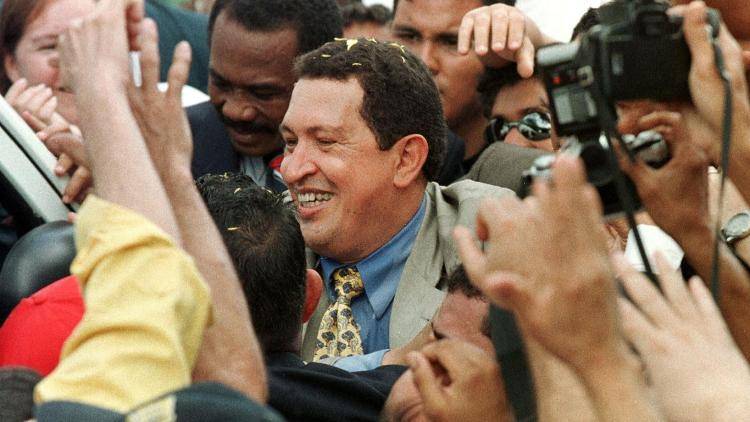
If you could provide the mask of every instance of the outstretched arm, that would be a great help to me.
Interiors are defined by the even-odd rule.
[[[161,178],[176,218],[183,246],[194,259],[201,273],[211,289],[214,303],[214,324],[207,329],[193,375],[195,381],[217,381],[232,387],[260,402],[266,402],[267,391],[263,357],[251,323],[251,319],[239,280],[222,238],[194,183],[190,168],[192,153],[192,140],[186,116],[181,106],[181,91],[187,80],[191,58],[189,45],[183,42],[177,46],[168,77],[168,90],[162,94],[157,87],[159,71],[158,34],[154,22],[148,19],[144,22],[141,39],[142,87],[130,87],[130,101],[146,141],[151,158]]]

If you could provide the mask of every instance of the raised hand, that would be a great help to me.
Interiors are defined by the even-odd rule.
[[[459,53],[466,54],[471,50],[472,40],[475,52],[487,67],[500,67],[509,62],[517,62],[519,74],[524,77],[529,77],[533,74],[534,62],[534,56],[536,48],[552,41],[541,33],[535,23],[516,8],[502,4],[495,4],[474,9],[464,16],[459,30],[458,49]]]
[[[480,252],[467,229],[457,229],[456,234],[460,255],[471,279],[496,303],[516,313],[522,331],[531,336],[551,352],[575,368],[589,365],[588,359],[609,355],[620,350],[620,339],[616,312],[614,279],[609,263],[605,234],[601,228],[602,218],[597,193],[586,181],[581,163],[569,157],[560,157],[555,165],[552,185],[536,184],[533,195],[522,202],[514,198],[488,202],[479,210],[478,221],[480,239],[486,240],[484,252]]]
[[[86,97],[86,93],[101,89],[101,85],[106,85],[111,89],[125,89],[130,78],[129,69],[128,52],[137,47],[135,40],[139,36],[143,10],[142,0],[103,0],[98,3],[94,13],[82,20],[74,21],[60,37],[58,48],[60,52],[61,85],[65,88],[77,93],[82,91],[84,95],[77,95],[77,102]]]
[[[41,84],[30,87],[27,80],[22,78],[12,84],[5,96],[5,100],[23,117],[24,113],[28,114],[35,117],[46,125],[51,124],[52,117],[57,107],[57,100],[51,88]],[[42,129],[33,128],[37,131]]]
[[[421,352],[413,352],[408,355],[409,364],[413,374],[414,382],[421,396],[425,415],[432,421],[508,421],[513,420],[506,398],[499,367],[493,356],[468,343],[452,339],[445,339],[425,346]]]
[[[745,419],[750,412],[750,369],[731,337],[716,305],[707,289],[699,278],[695,277],[688,284],[670,268],[663,256],[657,254],[656,264],[659,271],[663,294],[659,292],[653,284],[627,264],[621,256],[615,260],[623,284],[633,302],[623,299],[619,300],[625,334],[631,344],[635,347],[646,366],[653,389],[668,420],[692,421]]]
[[[189,171],[192,157],[192,139],[187,118],[181,104],[181,92],[188,78],[191,59],[191,48],[186,42],[179,43],[175,49],[172,63],[168,73],[168,89],[162,93],[158,88],[160,64],[158,46],[158,33],[155,23],[147,18],[143,23],[139,43],[141,50],[141,67],[142,83],[140,87],[136,87],[131,84],[128,90],[128,96],[130,104],[145,140],[152,160],[157,170],[162,174],[170,169]]]

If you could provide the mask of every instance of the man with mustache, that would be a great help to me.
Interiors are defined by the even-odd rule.
[[[316,48],[328,41],[341,36],[342,22],[338,7],[334,0],[220,0],[215,3],[209,18],[209,40],[210,50],[208,92],[211,100],[187,109],[195,146],[192,168],[195,177],[210,173],[239,172],[249,175],[257,184],[278,192],[286,189],[277,170],[281,163],[283,144],[278,133],[278,127],[287,109],[292,88],[295,81],[292,70],[293,62],[296,56]]]

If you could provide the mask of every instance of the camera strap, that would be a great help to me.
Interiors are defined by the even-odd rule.
[[[721,239],[721,220],[722,220],[726,178],[729,172],[729,156],[731,144],[731,135],[733,120],[733,107],[731,87],[731,79],[727,71],[725,62],[722,51],[718,43],[718,31],[719,25],[716,21],[719,19],[716,15],[709,12],[709,20],[713,29],[710,35],[714,56],[715,65],[723,84],[724,92],[724,106],[722,126],[722,139],[720,171],[720,188],[718,197],[717,216],[715,224],[715,232],[713,250],[713,258],[711,280],[711,291],[715,301],[719,304],[720,296],[720,288],[719,284],[720,270],[719,260]]]

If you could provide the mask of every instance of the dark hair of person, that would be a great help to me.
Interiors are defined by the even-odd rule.
[[[482,5],[487,6],[494,4],[500,3],[505,4],[511,6],[515,6],[516,4],[516,0],[478,0]],[[393,11],[394,15],[397,9],[398,3],[401,1],[412,1],[410,0],[394,0],[393,5]]]
[[[522,81],[523,79],[518,73],[516,66],[511,64],[500,68],[486,68],[480,78],[477,89],[480,95],[480,99],[484,116],[490,118],[492,113],[492,109],[499,91],[504,87],[508,87],[513,86]]]
[[[0,12],[0,56],[4,59],[9,55],[15,54],[15,51],[20,40],[24,34],[27,26],[40,15],[50,0],[4,0],[2,3],[2,9]],[[0,69],[0,91],[3,96],[12,84],[5,70],[4,62]]]
[[[573,33],[571,37],[571,41],[575,41],[578,37],[600,23],[600,21],[597,8],[589,8],[584,14],[574,28]]]
[[[450,273],[446,276],[445,285],[448,293],[460,292],[470,298],[480,298],[484,299],[484,294],[476,287],[471,283],[463,265],[459,265]]]
[[[196,184],[220,232],[237,271],[249,308],[253,324],[264,352],[290,351],[300,332],[302,315],[306,292],[306,266],[304,240],[292,205],[284,202],[282,197],[256,185],[249,176],[238,174],[204,175],[197,180]]]
[[[419,59],[399,44],[360,38],[356,40],[341,40],[329,43],[297,59],[296,70],[298,78],[344,80],[351,78],[357,79],[364,92],[360,114],[376,137],[380,150],[389,150],[399,139],[412,134],[420,134],[426,138],[429,148],[428,156],[421,171],[428,181],[435,180],[442,165],[446,151],[447,130],[438,91],[430,73]]]
[[[448,294],[460,293],[469,298],[474,299],[480,299],[486,301],[485,295],[476,287],[471,283],[463,265],[460,265],[445,277],[444,286],[445,284]],[[481,328],[481,333],[490,338],[491,329],[489,319],[489,311],[488,314],[483,317]]]
[[[342,21],[340,9],[335,0],[217,0],[210,13],[208,30],[210,43],[214,25],[220,13],[225,10],[228,18],[238,23],[249,31],[272,31],[289,28],[293,28],[297,35],[298,54],[302,54],[315,49],[327,42],[342,35]]]
[[[343,20],[343,27],[346,28],[354,24],[363,24],[370,23],[382,26],[386,26],[392,18],[392,13],[386,6],[378,4],[367,6],[361,3],[351,3],[341,8]]]

